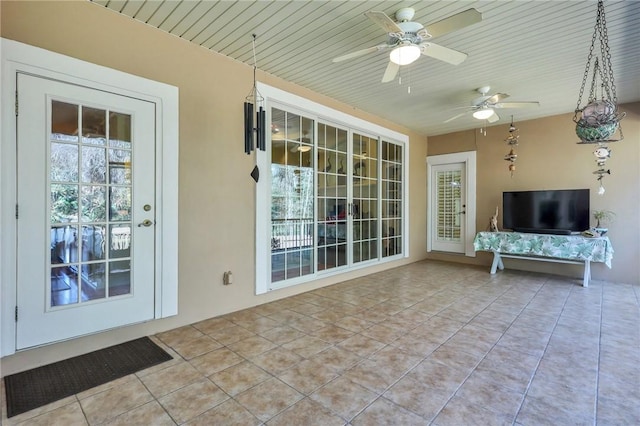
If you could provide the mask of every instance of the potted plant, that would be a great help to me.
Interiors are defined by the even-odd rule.
[[[607,223],[611,223],[615,217],[615,213],[611,211],[607,210],[595,210],[591,213],[596,221],[596,225],[593,230],[597,231],[600,235],[605,235],[609,228],[604,227]]]

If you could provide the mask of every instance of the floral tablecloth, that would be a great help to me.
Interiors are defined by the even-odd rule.
[[[474,247],[476,251],[494,251],[505,254],[513,254],[531,256],[552,257],[552,258],[598,262],[603,262],[610,268],[614,251],[608,237],[591,238],[578,235],[556,235],[508,232],[479,232],[474,239]]]

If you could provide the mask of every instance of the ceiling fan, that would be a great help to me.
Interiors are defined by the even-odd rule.
[[[389,63],[382,79],[382,83],[392,81],[398,73],[400,66],[412,63],[422,55],[427,56],[455,65],[462,63],[466,59],[467,54],[432,43],[428,40],[482,21],[482,14],[473,8],[464,11],[429,25],[428,30],[420,23],[411,21],[415,13],[414,8],[401,8],[395,14],[396,22],[383,12],[377,11],[369,11],[364,14],[388,33],[388,39],[386,43],[350,53],[334,58],[333,62],[339,62],[354,58],[370,53],[391,49]]]
[[[477,89],[481,96],[473,100],[470,106],[459,107],[468,110],[444,121],[445,124],[470,113],[475,118],[481,120],[486,120],[490,123],[497,122],[500,118],[495,111],[496,109],[519,108],[530,108],[539,106],[539,102],[535,101],[519,102],[501,102],[511,95],[504,93],[496,93],[492,95],[487,95],[491,89],[488,85]]]

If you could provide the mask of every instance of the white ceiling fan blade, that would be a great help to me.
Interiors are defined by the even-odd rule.
[[[496,112],[494,111],[492,115],[487,118],[487,120],[489,123],[493,123],[499,121],[500,118]]]
[[[389,46],[386,44],[379,45],[360,50],[355,51],[335,58],[331,61],[335,63],[362,56],[371,53],[379,51],[387,48]]]
[[[468,55],[464,53],[451,49],[430,42],[428,43],[423,43],[422,54],[454,65],[457,65],[461,63],[466,59]]]
[[[491,104],[495,104],[506,98],[510,97],[510,95],[505,93],[496,93],[485,100],[485,102]]]
[[[467,114],[466,111],[465,113],[461,113],[450,118],[443,122],[443,123],[447,123],[452,121],[463,116]]]
[[[482,21],[482,13],[481,13],[474,9],[468,9],[463,12],[457,13],[427,26],[427,30],[432,37],[437,37],[469,26]]]
[[[500,103],[496,103],[494,106],[497,108],[525,108],[538,107],[540,102],[534,101],[531,102],[516,102]]]
[[[393,80],[394,80],[396,75],[399,70],[399,65],[389,61],[389,62],[382,79],[382,83],[389,82]]]
[[[399,33],[403,34],[404,32],[392,19],[383,12],[377,11],[370,11],[363,14],[383,29],[388,33]]]
[[[427,32],[433,36],[431,37],[437,37],[453,31],[458,30],[478,22],[482,21],[482,14],[475,9],[472,8],[431,24],[427,26]]]

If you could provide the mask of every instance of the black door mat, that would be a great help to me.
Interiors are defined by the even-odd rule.
[[[5,377],[5,381],[7,408],[7,416],[11,417],[78,393],[94,387],[172,359],[172,357],[147,337],[138,339],[51,364]]]

